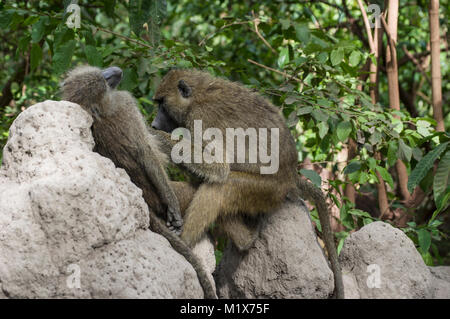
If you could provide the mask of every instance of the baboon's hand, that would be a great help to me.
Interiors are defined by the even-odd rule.
[[[180,211],[178,207],[174,207],[169,205],[167,209],[167,224],[166,224],[169,229],[177,235],[181,234],[183,224],[183,220]]]
[[[117,87],[117,86],[120,82],[122,78],[122,70],[118,67],[113,66],[103,70],[102,73],[103,76],[107,82],[109,86],[113,89]]]

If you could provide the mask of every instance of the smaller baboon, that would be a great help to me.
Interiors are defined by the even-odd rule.
[[[245,217],[255,218],[258,214],[274,212],[287,198],[295,201],[302,197],[313,201],[316,205],[323,231],[323,237],[328,253],[335,279],[335,290],[337,298],[344,298],[342,278],[329,219],[330,215],[322,191],[300,178],[297,173],[298,155],[294,140],[279,109],[257,93],[253,92],[241,85],[220,78],[216,78],[205,72],[194,70],[172,70],[164,77],[155,94],[154,100],[159,103],[159,110],[152,124],[162,141],[161,150],[170,155],[178,142],[171,139],[171,132],[178,127],[184,127],[194,139],[189,150],[190,154],[209,154],[211,147],[218,156],[212,161],[190,160],[179,163],[186,169],[203,180],[186,212],[181,238],[191,246],[198,241],[211,223],[218,222],[230,236],[236,246],[243,251],[254,241],[256,230],[245,223]],[[271,150],[270,158],[278,164],[275,169],[268,172],[265,158]],[[239,148],[239,142],[228,145],[228,134],[233,134],[231,142],[243,137],[244,149]],[[195,135],[201,139],[206,135],[210,137],[196,144]],[[220,139],[227,138],[227,143],[219,143],[210,136]],[[259,155],[251,160],[252,152]],[[270,131],[270,139],[266,136]],[[229,154],[233,154],[230,162]]]
[[[174,249],[184,256],[192,265],[196,271],[206,298],[216,298],[216,294],[200,261],[176,234],[180,232],[183,222],[181,215],[178,199],[173,189],[177,189],[182,195],[185,188],[184,184],[175,183],[171,185],[164,168],[167,163],[167,156],[161,151],[158,139],[150,133],[143,117],[139,110],[135,100],[129,92],[115,90],[122,77],[122,70],[117,67],[111,67],[104,70],[88,66],[80,66],[69,72],[62,84],[62,99],[78,104],[93,117],[92,133],[95,141],[94,151],[112,160],[116,166],[125,169],[135,185],[142,189],[144,198],[150,209],[150,227],[168,239]],[[167,208],[167,224],[173,231],[168,230],[154,213],[154,211],[161,213]],[[194,191],[187,189],[187,198],[180,196],[184,207]]]

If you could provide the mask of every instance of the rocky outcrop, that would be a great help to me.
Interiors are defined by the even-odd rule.
[[[439,299],[450,299],[450,266],[438,266],[436,267],[429,267],[432,275],[432,298]]]
[[[432,298],[432,277],[430,271],[410,239],[401,231],[384,222],[374,222],[365,226],[358,231],[352,234],[346,239],[340,255],[340,261],[344,276],[345,295],[349,298],[384,298],[388,299],[405,298]]]
[[[303,202],[295,203],[287,202],[276,212],[263,221],[260,236],[256,241],[253,247],[246,253],[242,253],[230,245],[224,253],[216,275],[219,297],[226,298],[327,298],[333,293],[334,287],[333,275],[326,258],[317,241],[307,209]]]
[[[124,170],[115,167],[111,161],[92,151],[94,143],[90,130],[92,118],[77,105],[69,102],[46,101],[32,106],[18,116],[11,127],[8,141],[3,151],[3,162],[0,171],[0,297],[19,298],[58,298],[62,297],[117,298],[201,298],[203,293],[194,269],[184,258],[173,250],[165,238],[148,230],[149,220],[148,208],[142,197],[142,191],[133,184]]]

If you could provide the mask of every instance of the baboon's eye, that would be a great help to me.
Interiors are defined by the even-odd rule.
[[[183,97],[186,98],[190,97],[192,94],[192,90],[184,80],[180,80],[178,83],[178,89]]]

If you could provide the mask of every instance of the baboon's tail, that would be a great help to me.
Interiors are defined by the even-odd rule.
[[[217,299],[216,291],[207,276],[207,274],[200,260],[192,251],[181,239],[166,228],[154,213],[155,212],[150,211],[150,221],[152,230],[160,234],[165,237],[176,251],[185,257],[188,262],[192,265],[197,274],[197,276],[204,292],[204,298],[209,299]]]
[[[335,290],[334,295],[336,299],[344,299],[344,289],[341,269],[339,263],[333,234],[331,230],[330,219],[331,214],[328,209],[325,198],[321,190],[299,176],[297,179],[297,186],[300,191],[300,197],[304,198],[311,201],[316,205],[321,225],[324,243],[328,252],[328,255],[334,275]]]

